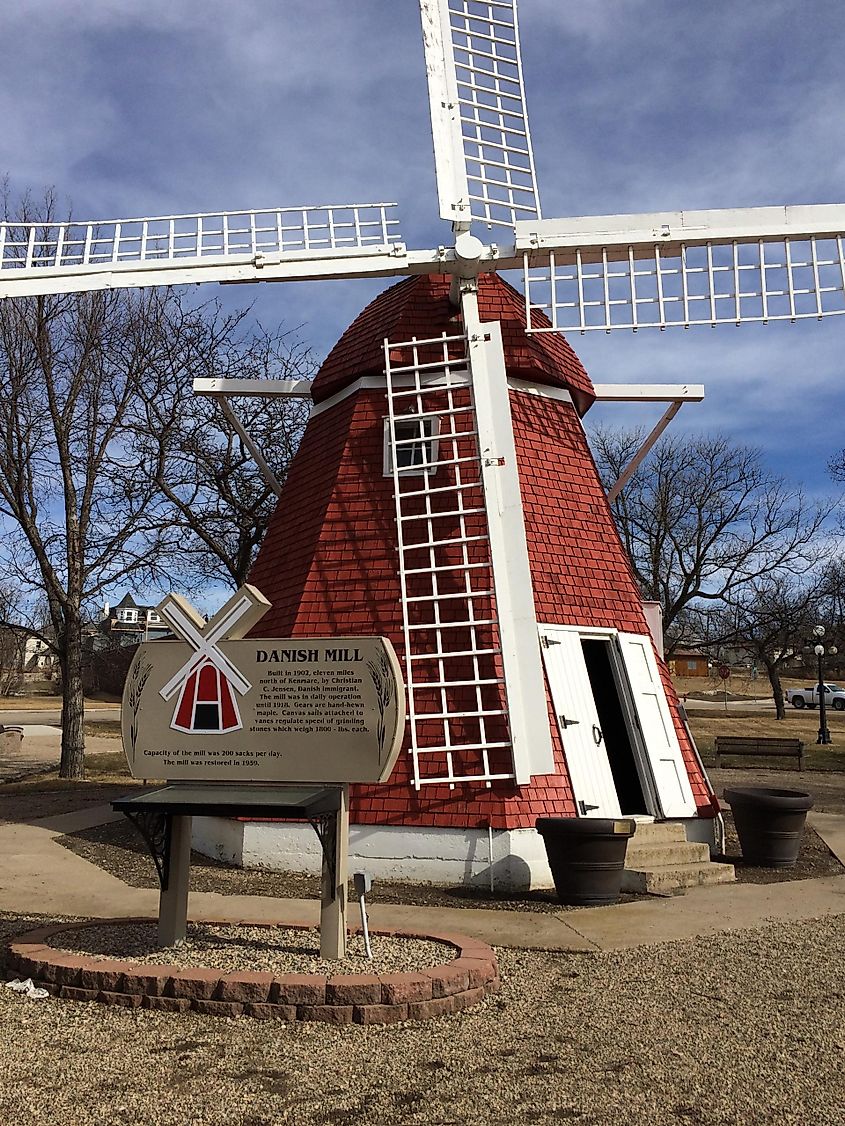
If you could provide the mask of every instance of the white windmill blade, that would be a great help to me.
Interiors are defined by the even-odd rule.
[[[845,313],[845,204],[835,204],[581,217],[517,223],[515,251],[523,255],[529,332],[655,328],[818,318]]]
[[[439,200],[441,217],[457,224],[457,230],[468,229],[470,220],[512,228],[518,220],[540,215],[532,147],[525,103],[516,0],[420,0]]]
[[[206,282],[246,282],[341,277],[389,276],[406,272],[409,256],[399,236],[393,203],[327,205],[63,223],[0,223],[0,298],[105,289]]]

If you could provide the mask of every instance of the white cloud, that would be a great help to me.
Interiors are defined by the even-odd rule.
[[[0,7],[4,63],[0,78],[0,173],[8,170],[17,189],[54,184],[79,216],[96,217],[367,199],[398,199],[403,235],[412,247],[432,246],[449,238],[437,217],[419,17],[414,0],[143,0],[22,0]],[[845,179],[845,73],[845,7],[840,0],[742,0],[520,0],[521,28],[532,127],[545,214],[553,215],[841,200]],[[702,380],[709,390],[702,407],[684,407],[675,425],[718,427],[767,446],[784,464],[805,465],[817,478],[839,439],[836,421],[844,407],[838,358],[843,324],[806,325],[572,338],[597,381]],[[226,300],[255,301],[263,320],[302,324],[323,352],[378,287],[369,285],[290,285],[225,291]]]

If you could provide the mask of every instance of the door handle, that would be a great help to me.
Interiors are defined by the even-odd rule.
[[[603,734],[600,728],[594,724],[592,728],[594,743],[595,741],[596,746],[600,745],[603,739]]]

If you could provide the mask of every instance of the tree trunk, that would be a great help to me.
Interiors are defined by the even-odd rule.
[[[782,687],[778,667],[764,662],[771,687],[776,710],[776,719],[780,720],[784,720],[786,716]]]
[[[78,780],[84,779],[84,729],[83,654],[81,621],[77,619],[66,625],[64,656],[61,662],[63,699],[62,708],[62,741],[59,777]]]

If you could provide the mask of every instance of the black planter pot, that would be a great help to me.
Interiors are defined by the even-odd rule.
[[[594,906],[612,904],[619,899],[627,845],[637,826],[630,819],[550,818],[537,818],[535,826],[543,838],[559,901],[563,904]]]
[[[749,787],[725,790],[725,800],[731,807],[744,861],[752,865],[775,868],[786,868],[795,866],[800,849],[807,812],[813,807],[813,799],[809,794],[793,790]]]

